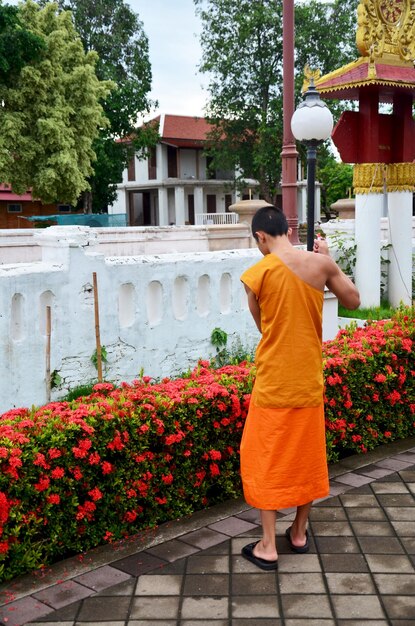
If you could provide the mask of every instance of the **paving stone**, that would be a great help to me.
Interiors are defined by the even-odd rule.
[[[337,537],[316,537],[316,544],[318,552],[323,553],[331,554],[340,553],[356,553],[360,552],[359,546],[356,540],[352,537],[345,537],[339,536]]]
[[[77,619],[78,623],[84,621],[89,622],[94,621],[98,622],[119,621],[126,620],[128,616],[128,612],[131,601],[129,597],[115,597],[96,596],[85,599],[82,604]]]
[[[318,503],[314,508],[319,507],[323,508],[328,507],[332,508],[335,507],[341,507],[342,505],[341,501],[340,501],[339,497],[335,497],[327,499],[326,499]]]
[[[345,512],[342,507],[332,509],[326,508],[320,508],[314,507],[310,513],[310,518],[311,522],[318,521],[343,521],[347,520]]]
[[[252,523],[255,524],[260,525],[261,523],[260,511],[257,509],[251,508],[241,513],[237,514],[236,517]]]
[[[336,477],[336,483],[343,483],[347,485],[351,485],[353,487],[357,487],[373,482],[374,478],[351,472],[352,473],[347,473]]]
[[[408,557],[404,555],[385,555],[369,554],[365,556],[370,569],[373,573],[413,573],[414,569]]]
[[[400,537],[401,541],[406,551],[410,554],[415,554],[415,539],[409,538],[404,538]]]
[[[225,574],[193,574],[190,576],[186,576],[184,583],[183,595],[190,596],[224,596],[229,594],[229,576]]]
[[[254,626],[251,619],[234,619],[230,622],[226,622],[226,626],[230,626],[231,623],[234,626]],[[262,619],[258,622],[258,626],[281,626],[282,623],[280,619]],[[199,621],[198,625],[195,621],[192,626],[203,626]],[[285,624],[287,624],[287,620],[285,620]],[[182,622],[181,625],[186,622]]]
[[[410,492],[415,495],[415,482],[411,482],[413,483],[407,483],[406,485]]]
[[[398,471],[409,468],[413,463],[407,461],[401,460],[395,457],[396,458],[390,458],[379,461],[375,464],[376,466],[393,470]]]
[[[81,605],[81,601],[78,601],[62,608],[51,612],[41,618],[41,622],[43,625],[48,624],[52,624],[52,626],[59,623],[71,624],[72,625],[75,620],[78,613]],[[33,626],[31,621],[30,624]]]
[[[367,619],[363,622],[359,619],[340,619],[336,621],[336,626],[391,626],[390,620],[382,619]],[[398,626],[404,626],[406,625],[400,624]]]
[[[353,532],[351,528],[349,523],[345,521],[334,522],[314,521],[311,525],[314,535],[319,536],[332,536],[330,537],[352,536]]]
[[[179,607],[180,597],[178,596],[167,596],[163,597],[151,596],[141,596],[133,599],[129,619],[150,619],[154,620],[159,619],[177,619]]]
[[[394,537],[381,537],[378,536],[374,537],[360,537],[358,539],[364,554],[401,554],[404,552],[402,547],[398,539]]]
[[[399,472],[400,477],[406,482],[413,483],[415,483],[415,470],[403,470]]]
[[[211,555],[206,555],[203,553],[202,555],[192,556],[187,559],[187,574],[201,574],[224,573],[229,573],[229,563],[230,561],[229,556]]]
[[[413,452],[407,451],[393,457],[392,458],[399,460],[407,461],[415,465],[415,453]]]
[[[237,573],[258,573],[264,576],[275,575],[275,572],[271,573],[260,569],[255,565],[240,555],[231,557],[231,570],[232,574]]]
[[[378,498],[381,506],[386,507],[413,507],[414,520],[415,518],[415,499],[413,495],[409,493],[405,494],[378,494]]]
[[[377,467],[373,465],[357,470],[357,473],[376,479],[379,479],[394,473],[394,470],[383,468]]]
[[[179,575],[143,575],[138,580],[135,594],[136,596],[151,595],[151,596],[180,595],[183,577]]]
[[[374,507],[378,506],[378,501],[374,495],[364,494],[346,493],[340,497],[342,504],[346,507]]]
[[[139,619],[141,620],[129,620],[128,622],[128,626],[176,626],[177,623],[176,620],[143,620]],[[87,625],[85,626],[89,626],[91,625]],[[124,626],[124,622],[123,625]]]
[[[345,483],[339,483],[335,481],[330,481],[330,497],[337,496],[344,494],[353,489],[354,488],[350,485],[346,485]]]
[[[415,525],[413,521],[397,521],[391,520],[391,523],[395,530],[397,534],[401,537],[415,537]]]
[[[212,620],[204,619],[203,622],[203,626],[229,626],[229,621],[227,620]],[[200,620],[181,620],[180,622],[180,626],[202,626],[202,624]]]
[[[209,556],[212,555],[227,555],[230,553],[230,549],[231,541],[229,538],[228,541],[215,545],[210,548],[203,550],[203,555]],[[190,558],[194,558],[192,557],[187,557]]]
[[[189,545],[174,538],[173,540],[163,543],[148,549],[147,552],[152,555],[170,562],[180,559],[196,552],[198,552],[198,548]]]
[[[285,626],[336,626],[336,622],[331,619],[317,619],[285,619]],[[260,625],[262,626],[262,621]]]
[[[116,596],[129,596],[133,595],[136,584],[136,577],[129,577],[129,579],[123,582],[97,593],[97,595]]]
[[[196,619],[203,620],[207,618],[211,620],[218,619],[227,619],[229,611],[229,602],[228,597],[205,597],[201,596],[196,598],[190,597],[184,597],[181,612],[181,619]]]
[[[410,595],[415,593],[415,572],[412,574],[374,574],[374,579],[380,594],[406,595]]]
[[[167,560],[159,558],[147,552],[140,552],[112,563],[112,566],[133,576],[138,576],[156,568],[167,564]]]
[[[103,622],[106,626],[124,626],[125,622],[123,619],[123,621],[111,620],[106,620],[105,622],[99,621],[100,622],[92,621],[88,621],[76,621],[76,625],[74,626],[102,626]],[[61,625],[54,625],[57,626],[63,626]]]
[[[387,596],[383,597],[384,606],[389,618],[402,619],[410,619],[415,623],[415,595],[394,595],[393,597]]]
[[[48,605],[54,609],[58,609],[77,601],[86,598],[92,594],[92,590],[74,581],[70,580],[47,588],[33,595],[33,597]]]
[[[391,520],[400,521],[415,521],[415,507],[399,506],[393,507],[395,506],[386,506],[385,510],[388,516]]]
[[[372,486],[373,491],[377,494],[387,494],[408,493],[408,489],[404,483],[396,482],[375,482]]]
[[[271,595],[253,595],[251,596],[233,596],[231,604],[232,618],[237,618],[241,617],[250,619],[252,624],[253,619],[259,620],[261,618],[279,618],[279,614],[278,599]]]
[[[298,594],[290,595],[281,595],[283,611],[285,618],[331,618],[333,617],[328,598],[324,595],[313,594],[303,595]]]
[[[359,554],[349,554],[345,555],[337,554],[321,554],[320,556],[325,572],[360,572],[364,573],[369,571],[366,561],[363,555]]]
[[[203,550],[219,543],[222,543],[230,538],[227,536],[209,529],[210,528],[203,528],[187,534],[180,537],[180,540],[196,547]]]
[[[253,574],[233,574],[231,581],[231,590],[232,594],[237,596],[257,594],[261,595],[266,594],[277,594],[277,583],[275,575],[273,576],[264,576],[260,573],[256,574],[252,573]]]
[[[332,600],[336,617],[339,619],[353,619],[355,618],[359,620],[377,618],[385,618],[385,615],[377,595],[333,595]]]
[[[390,523],[386,522],[374,522],[356,521],[352,521],[351,524],[356,535],[361,536],[368,536],[375,537],[390,536],[394,535],[393,527]]]
[[[363,508],[355,507],[357,508],[350,507],[347,511],[348,516],[351,521],[355,520],[368,521],[386,521],[388,519],[382,509],[374,507],[372,508],[361,507]]]
[[[281,573],[279,576],[279,586],[281,594],[307,594],[311,593],[322,594],[326,591],[322,575],[319,573]]]
[[[375,594],[376,590],[370,574],[362,573],[341,573],[327,572],[326,577],[327,583],[331,594],[355,594],[360,595],[371,594]]]
[[[104,566],[97,569],[79,576],[78,576],[72,580],[79,583],[96,591],[101,591],[109,587],[114,586],[121,582],[131,579],[130,575],[120,570],[110,566]]]
[[[233,537],[245,532],[258,529],[257,525],[239,518],[233,516],[209,525],[209,528],[223,534]]]
[[[290,573],[311,572],[321,572],[321,565],[317,555],[308,553],[309,554],[300,555],[291,553],[280,558],[278,571],[281,573],[286,572]]]

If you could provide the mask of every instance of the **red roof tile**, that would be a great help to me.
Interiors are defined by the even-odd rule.
[[[164,122],[162,130],[162,139],[167,141],[168,139],[206,141],[206,135],[210,132],[212,128],[205,118],[201,117],[182,116],[166,114],[164,117]]]

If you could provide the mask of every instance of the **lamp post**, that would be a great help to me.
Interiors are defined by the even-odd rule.
[[[304,99],[299,105],[295,111],[291,119],[291,127],[294,137],[307,147],[307,250],[312,252],[314,243],[315,199],[315,180],[317,147],[324,141],[330,137],[333,127],[333,118],[331,113],[324,102],[321,100],[318,92],[315,88],[313,79],[311,77],[309,86],[304,95]]]

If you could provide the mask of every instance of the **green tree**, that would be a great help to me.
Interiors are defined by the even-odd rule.
[[[153,126],[138,127],[138,118],[143,115],[149,113],[154,103],[149,98],[152,80],[148,40],[138,16],[123,0],[58,0],[59,9],[72,11],[74,25],[80,36],[86,51],[95,51],[99,57],[96,68],[97,76],[102,80],[113,80],[117,85],[117,89],[108,94],[103,105],[105,113],[110,123],[106,128],[102,129],[94,144],[97,159],[94,165],[94,174],[90,179],[91,193],[84,194],[83,203],[85,212],[105,210],[115,200],[117,183],[121,181],[122,172],[135,150],[146,154],[147,148],[155,144],[158,135]],[[115,141],[126,137],[132,138],[132,143]],[[45,4],[45,0],[40,0],[40,4]]]
[[[18,77],[23,67],[32,61],[39,59],[41,52],[45,49],[45,44],[42,38],[27,30],[22,26],[18,14],[18,8],[13,6],[0,6],[0,83],[9,85]]]
[[[194,0],[203,28],[201,37],[202,51],[201,71],[209,75],[209,101],[206,113],[215,126],[207,152],[212,159],[213,166],[222,169],[236,169],[239,173],[235,184],[243,186],[246,178],[253,177],[259,179],[261,196],[274,202],[281,176],[282,118],[282,0],[261,0],[255,3],[248,0]],[[297,98],[300,97],[304,64],[308,62],[327,73],[356,56],[352,43],[355,35],[355,26],[351,27],[352,15],[356,16],[356,2],[351,0],[336,0],[330,3],[312,2],[296,6],[296,54]]]
[[[18,17],[23,28],[45,42],[39,59],[23,66],[11,84],[0,82],[0,180],[11,184],[14,191],[21,194],[31,187],[34,195],[46,203],[61,202],[75,203],[81,192],[88,188],[88,178],[92,172],[91,163],[95,157],[92,145],[100,127],[105,127],[106,120],[100,101],[106,98],[113,85],[107,81],[99,81],[95,73],[96,53],[85,53],[79,37],[75,30],[69,12],[58,13],[55,5],[49,5],[42,9],[34,2],[28,0],[19,7]]]
[[[319,167],[318,176],[319,180],[322,184],[322,196],[321,209],[329,215],[330,208],[333,203],[340,199],[348,197],[353,184],[353,169],[351,165],[336,161],[333,157],[327,159],[323,167]]]

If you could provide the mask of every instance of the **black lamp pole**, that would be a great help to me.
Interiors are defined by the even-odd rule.
[[[315,140],[311,140],[303,143],[307,146],[307,251],[312,251],[314,244],[315,205],[315,191],[317,146],[322,142]]]

